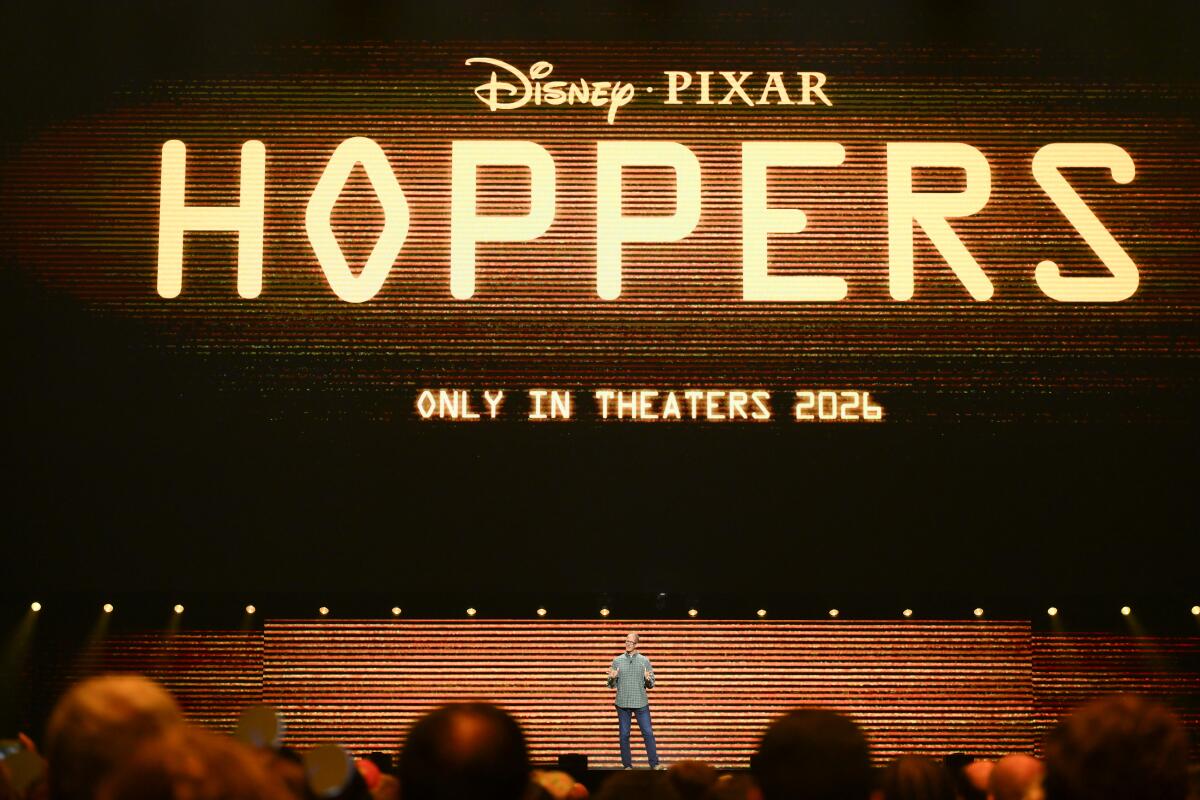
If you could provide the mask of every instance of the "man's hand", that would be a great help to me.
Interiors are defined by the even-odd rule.
[[[613,679],[617,678],[618,674],[619,674],[617,670],[610,668],[608,671],[607,676],[609,680],[613,680]]]
[[[648,670],[644,670],[644,679],[648,684],[653,680],[651,672]]]

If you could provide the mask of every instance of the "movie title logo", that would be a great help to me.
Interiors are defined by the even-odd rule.
[[[886,186],[887,261],[881,266],[893,300],[907,302],[915,296],[916,236],[926,236],[974,301],[992,299],[993,282],[948,221],[981,212],[992,193],[991,167],[984,153],[965,142],[885,142],[882,180]],[[410,213],[406,194],[383,148],[370,137],[352,137],[337,144],[310,194],[304,213],[305,229],[316,260],[335,294],[349,303],[369,302],[381,289],[409,235]],[[545,146],[533,141],[492,139],[450,141],[449,290],[457,301],[474,297],[477,247],[481,243],[528,242],[543,237],[559,214],[559,202],[579,202],[575,195],[559,196],[556,159]],[[703,175],[698,155],[684,143],[660,140],[601,140],[594,142],[595,176],[594,264],[598,298],[613,301],[622,296],[623,250],[626,243],[669,243],[688,238],[700,224]],[[802,233],[808,228],[805,210],[772,206],[768,201],[768,171],[774,167],[835,167],[845,162],[846,150],[838,141],[733,141],[727,146],[741,157],[741,295],[746,302],[838,302],[847,298],[848,282],[836,273],[782,275],[770,269],[769,237]],[[257,139],[242,143],[239,203],[230,207],[187,204],[186,144],[178,139],[163,144],[160,186],[157,288],[161,298],[177,298],[183,285],[185,231],[232,231],[238,233],[237,284],[241,298],[257,298],[262,290],[266,204],[266,143]],[[1107,171],[1119,185],[1133,182],[1136,167],[1130,154],[1117,144],[1056,142],[1037,148],[1029,163],[1035,181],[1106,268],[1083,275],[1065,274],[1055,260],[1040,260],[1032,270],[1034,282],[1046,296],[1060,302],[1121,302],[1133,296],[1139,285],[1139,267],[1068,181],[1062,170],[1085,168]],[[383,210],[384,225],[365,264],[351,268],[333,230],[332,211],[352,171],[361,165]],[[489,165],[524,167],[529,172],[528,213],[514,215],[481,214],[478,204],[478,168]],[[627,211],[622,175],[628,167],[659,167],[675,173],[673,213],[642,215]],[[960,191],[926,191],[913,178],[921,170],[954,169],[964,176]]]
[[[775,71],[766,72],[713,70],[686,71],[664,70],[660,94],[662,106],[797,106],[834,105],[824,90],[827,78],[824,73],[812,71],[791,72]],[[488,79],[474,88],[474,95],[491,111],[519,109],[528,106],[589,106],[607,109],[607,123],[614,124],[618,111],[632,102],[638,94],[638,87],[631,82],[614,79],[595,80],[584,77],[565,79],[554,76],[555,65],[547,61],[536,61],[525,71],[504,61],[483,57],[466,59],[466,66],[480,65],[492,68]],[[652,95],[657,87],[649,85],[640,88],[643,93]]]

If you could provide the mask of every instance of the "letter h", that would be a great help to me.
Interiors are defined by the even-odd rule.
[[[238,235],[238,292],[242,298],[255,298],[261,293],[263,252],[265,189],[265,147],[261,141],[251,140],[242,143],[241,154],[239,204],[235,206],[185,206],[186,169],[186,148],[181,140],[169,140],[162,147],[157,288],[159,295],[165,298],[174,298],[180,293],[182,283],[183,235],[186,230],[219,231],[236,231]]]

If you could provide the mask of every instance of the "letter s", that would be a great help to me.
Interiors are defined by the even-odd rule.
[[[1135,165],[1128,153],[1117,145],[1106,143],[1052,143],[1041,148],[1033,157],[1032,172],[1037,182],[1112,274],[1101,277],[1064,277],[1055,262],[1048,260],[1040,261],[1035,270],[1035,281],[1046,295],[1061,302],[1118,302],[1128,299],[1136,292],[1139,282],[1138,268],[1101,222],[1061,174],[1060,167],[1108,168],[1114,180],[1121,184],[1131,183],[1135,174]]]

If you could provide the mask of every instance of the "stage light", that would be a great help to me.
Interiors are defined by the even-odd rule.
[[[974,615],[978,618],[984,616],[984,609],[979,607],[974,609]]]
[[[756,613],[759,618],[764,618],[767,614],[767,613],[766,609],[759,609]]]
[[[34,612],[39,612],[42,608],[42,603],[35,601],[30,604],[30,609]]]
[[[913,610],[910,608],[905,608],[902,613],[903,617],[910,618],[913,614]]]
[[[1127,606],[1123,606],[1121,609],[1121,614],[1125,616],[1131,615],[1132,611],[1131,607]]]
[[[828,611],[830,617],[834,618],[838,617],[840,612],[837,608],[833,608]]]
[[[245,612],[250,615],[256,614],[256,607],[253,605],[247,605],[245,608]]]
[[[539,607],[536,612],[539,617],[543,617],[547,615],[547,610],[543,607]]]
[[[111,614],[115,610],[113,604],[109,603],[105,603],[102,607],[103,612],[107,614]]]
[[[1050,616],[1057,616],[1058,612],[1057,607],[1052,606],[1047,609],[1047,614]]]
[[[1191,609],[1191,613],[1195,616],[1200,616],[1200,605],[1194,605]]]
[[[318,609],[319,615],[325,616],[329,614],[329,609],[330,608],[323,606]]]
[[[475,608],[471,607],[466,610],[467,615],[471,617],[475,616],[477,612]]]
[[[698,616],[699,611],[695,608],[692,608],[688,610],[688,614],[690,617],[694,617]]]
[[[605,617],[609,616],[610,612],[608,608],[603,606],[600,610],[600,615],[604,617]]]
[[[401,608],[397,606],[391,609],[393,616],[399,616],[402,612]]]
[[[176,604],[173,609],[175,614],[182,614],[184,611],[184,606],[181,604]]]

